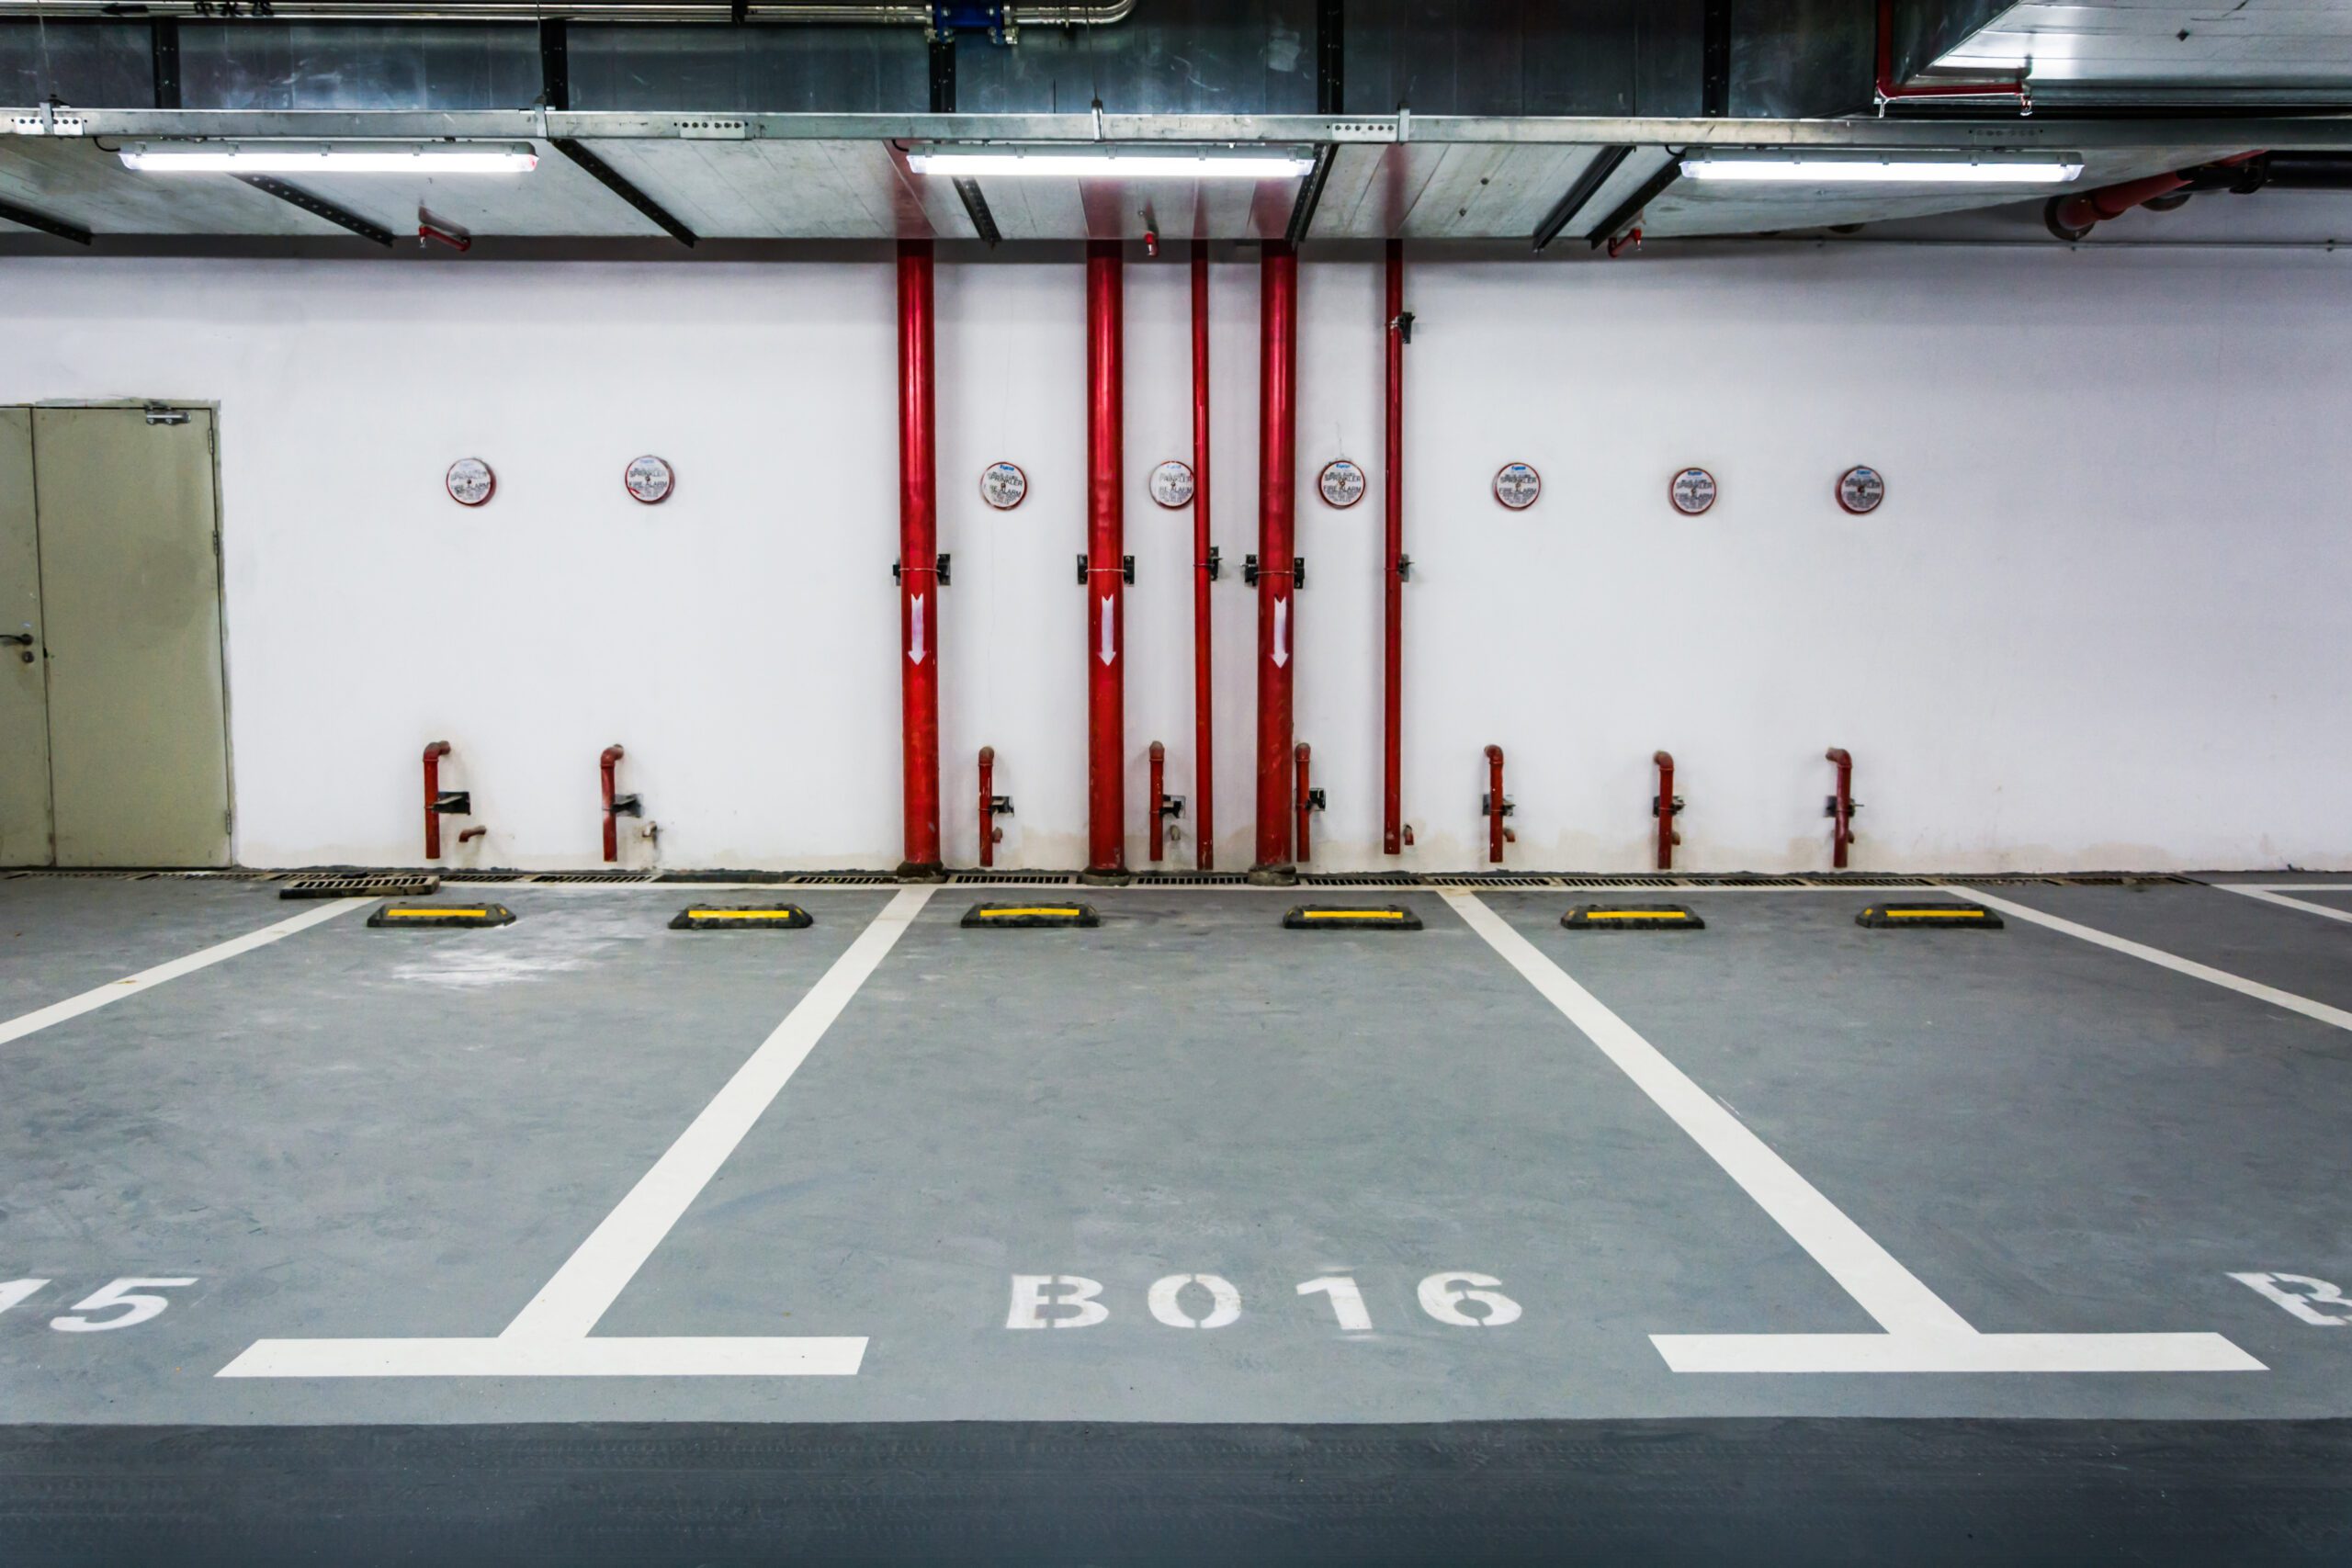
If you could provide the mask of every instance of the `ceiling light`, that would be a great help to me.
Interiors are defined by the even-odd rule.
[[[2083,159],[2076,153],[1987,154],[1808,152],[1701,152],[1681,159],[1681,175],[1694,180],[1810,184],[1997,184],[2039,185],[2064,183],[2081,175]]]
[[[514,174],[532,171],[538,159],[529,145],[442,142],[323,144],[285,143],[156,142],[128,146],[119,153],[125,167],[144,172],[257,174]]]
[[[1283,179],[1303,177],[1314,167],[1310,155],[1293,149],[1216,148],[1165,150],[1101,145],[1026,149],[999,145],[968,147],[933,146],[909,152],[909,167],[920,174],[966,177],[994,175],[1077,178],[1189,178]]]

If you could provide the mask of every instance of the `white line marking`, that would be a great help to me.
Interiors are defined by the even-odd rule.
[[[858,1372],[866,1341],[864,1337],[621,1337],[524,1342],[509,1338],[458,1338],[264,1340],[253,1346],[215,1375],[224,1378],[729,1376],[853,1375]]]
[[[1955,886],[1956,894],[2009,915],[2271,1004],[2341,1029],[2352,1030],[2352,1012],[2342,1010],[2138,942],[1973,889]]]
[[[922,885],[900,890],[497,1338],[260,1340],[216,1375],[225,1377],[851,1375],[859,1369],[865,1338],[588,1338],[592,1329],[742,1140],[927,903],[935,888]]]
[[[735,1149],[926,904],[934,888],[925,886],[902,889],[778,1025],[674,1143],[514,1319],[502,1337],[571,1338],[586,1336]]]
[[[1443,897],[1467,924],[1596,1045],[1886,1331],[1885,1335],[1652,1336],[1662,1356],[1676,1371],[2260,1371],[2263,1365],[2218,1335],[1982,1335],[1643,1036],[1469,892],[1447,891]]]
[[[1963,1320],[1748,1129],[1610,1009],[1585,989],[1473,895],[1450,891],[1444,896],[1464,919],[1600,1049],[1688,1134],[1882,1325],[1895,1333],[1970,1332]]]
[[[2268,904],[2317,915],[2335,920],[2352,923],[2352,910],[2322,905],[2306,900],[2285,896],[2270,888],[2244,885],[2211,885]]]
[[[1748,1335],[1652,1336],[1653,1343],[1675,1372],[1779,1373],[2075,1373],[2264,1371],[2267,1367],[2220,1335],[2208,1333],[1980,1334],[1972,1331],[1963,1336],[1763,1334]]]
[[[343,898],[324,902],[321,906],[232,940],[138,973],[0,1024],[0,1044],[6,1043],[209,966],[269,944],[374,901],[368,898]]]

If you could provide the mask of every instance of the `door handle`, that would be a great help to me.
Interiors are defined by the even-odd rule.
[[[0,634],[0,644],[11,644],[18,646],[23,649],[19,659],[26,663],[34,662],[36,656],[32,650],[35,640],[34,637],[29,632],[22,634]]]

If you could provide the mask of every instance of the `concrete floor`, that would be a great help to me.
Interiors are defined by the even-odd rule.
[[[1858,1416],[2165,1421],[2352,1417],[2352,1326],[2312,1322],[2232,1275],[2257,1271],[2352,1285],[2352,1194],[2341,1180],[2351,1055],[2352,923],[2205,886],[1986,887],[2014,909],[2001,932],[1864,931],[1856,889],[1676,891],[1708,925],[1680,936],[1587,935],[1556,923],[1583,893],[1089,888],[1098,930],[964,931],[956,919],[1001,888],[941,887],[875,960],[914,896],[889,889],[785,889],[817,918],[806,931],[718,935],[665,929],[684,902],[771,902],[763,893],[536,885],[494,891],[518,922],[481,931],[368,930],[368,904],[0,1044],[0,1279],[50,1281],[0,1314],[0,1428],[627,1422],[1389,1424]],[[493,1341],[552,1282],[601,1269],[615,1291],[591,1337],[639,1343],[865,1342],[838,1375],[219,1376],[259,1341]],[[303,912],[264,883],[31,877],[0,882],[0,1022]],[[1845,1283],[1890,1263],[1982,1337],[2197,1336],[2211,1369],[2056,1371],[1678,1371],[1656,1336],[1881,1336],[1871,1310]],[[51,1325],[116,1279],[175,1280],[160,1314],[106,1332]],[[1410,905],[1419,933],[1283,932],[1282,909],[1301,902]],[[1550,972],[1599,1008],[1603,1045],[1532,979]],[[776,1089],[777,1043],[838,1005]],[[1446,1289],[1498,1292],[1504,1324],[1443,1299]],[[2291,896],[2352,915],[2352,889],[2313,884]],[[2216,981],[2198,965],[2302,998],[2302,1011]],[[1169,1325],[1210,1313],[1227,1286],[1239,1315],[1210,1328]],[[717,1160],[682,1188],[673,1143]]]

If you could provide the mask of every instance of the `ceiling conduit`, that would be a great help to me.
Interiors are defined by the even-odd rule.
[[[433,21],[538,21],[557,19],[643,23],[750,23],[779,25],[911,26],[942,34],[966,28],[1011,34],[1020,27],[1094,27],[1116,25],[1132,15],[1139,0],[1114,0],[1104,5],[1008,5],[942,0],[940,5],[856,4],[847,0],[752,0],[741,6],[726,0],[561,0],[543,5],[526,0],[431,0],[413,5],[398,0],[273,0],[267,19],[391,22]],[[150,0],[128,14],[121,0],[0,0],[0,17],[136,18],[218,17],[218,0]]]

